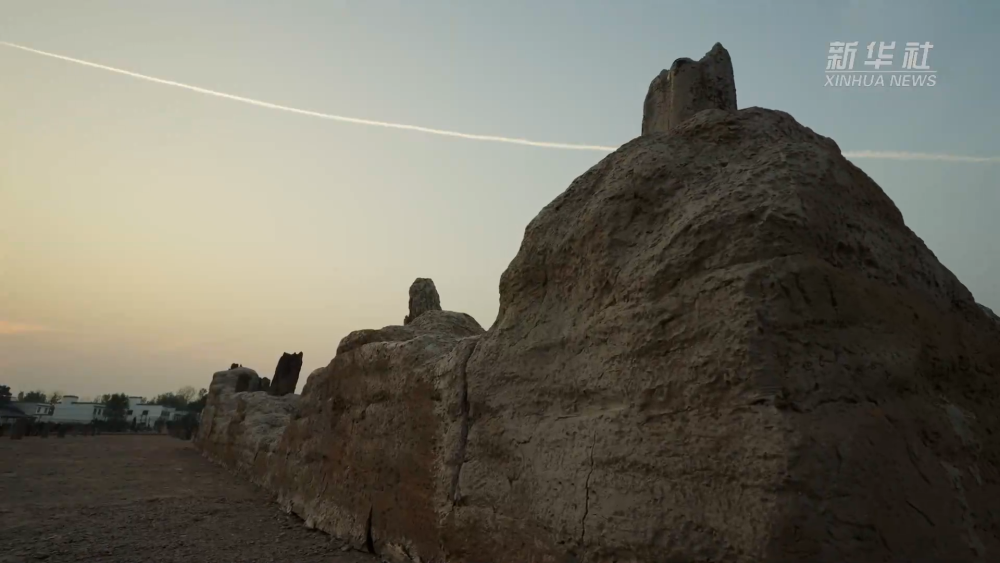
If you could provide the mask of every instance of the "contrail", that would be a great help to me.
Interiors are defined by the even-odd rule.
[[[611,152],[618,150],[618,146],[611,146],[548,142],[517,138],[489,135],[482,135],[403,124],[336,115],[296,108],[244,97],[150,76],[122,69],[31,48],[16,44],[0,41],[1,45],[44,56],[74,63],[160,84],[176,87],[203,94],[240,102],[256,106],[335,121],[411,131],[471,140],[505,143],[552,149]],[[843,153],[846,158],[864,159],[959,162],[966,163],[1000,163],[1000,157],[980,157],[956,155],[891,151],[848,151]]]
[[[843,153],[846,158],[869,159],[873,159],[917,161],[938,161],[972,163],[1000,163],[1000,157],[982,157],[942,154],[893,151],[848,151]]]
[[[245,103],[252,105],[330,120],[373,126],[421,132],[431,134],[472,140],[497,142],[555,149],[612,152],[619,147],[535,141],[526,139],[474,134],[396,123],[378,121],[330,114],[295,108],[207,89],[196,86],[149,76],[109,66],[60,55],[6,42],[0,42],[1,45],[41,55],[156,83],[180,88],[208,95]]]

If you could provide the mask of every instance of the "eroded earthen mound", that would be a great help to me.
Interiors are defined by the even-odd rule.
[[[500,315],[487,333],[467,315],[430,309],[403,326],[353,333],[343,340],[331,365],[310,375],[300,400],[281,411],[266,394],[232,393],[217,373],[198,441],[210,456],[250,475],[311,524],[396,561],[677,561],[750,562],[987,561],[999,557],[997,459],[1000,328],[905,224],[897,208],[871,179],[842,156],[837,145],[779,111],[706,109],[662,132],[653,131],[625,145],[581,176],[530,223],[519,251],[500,281]],[[254,409],[275,414],[266,424],[252,419]]]

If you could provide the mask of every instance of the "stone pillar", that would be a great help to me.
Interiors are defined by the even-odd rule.
[[[284,353],[279,360],[275,370],[274,376],[270,382],[269,387],[267,391],[269,395],[280,396],[294,393],[301,370],[302,364],[303,352],[292,354]]]
[[[440,298],[433,281],[428,278],[417,278],[411,285],[409,289],[409,313],[404,319],[404,326],[415,320],[419,315],[431,310],[441,311]]]
[[[642,135],[668,131],[697,113],[706,109],[737,110],[736,92],[732,62],[728,52],[721,44],[717,43],[699,62],[684,58],[675,60],[670,69],[662,71],[651,83],[644,104],[642,126]]]

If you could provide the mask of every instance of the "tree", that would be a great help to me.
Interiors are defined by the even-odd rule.
[[[200,412],[204,409],[207,399],[207,395],[199,398],[188,405],[186,410],[190,413],[196,413]]]
[[[0,385],[0,404],[10,402],[12,397],[11,391],[9,386],[5,385]]]
[[[184,399],[185,403],[189,403],[195,399],[196,395],[196,390],[191,386],[184,386],[177,391],[176,395]]]
[[[19,400],[26,402],[43,403],[47,402],[47,395],[39,390],[31,391],[24,394],[22,398],[19,394]]]
[[[177,409],[184,409],[189,403],[182,397],[170,392],[156,396],[153,400],[151,404],[165,406]]]
[[[49,403],[54,404],[59,403],[64,396],[62,392],[58,391],[52,391],[49,395]]]
[[[21,390],[18,394],[18,402],[22,401],[24,396],[24,392],[22,391]]]
[[[104,414],[107,419],[113,421],[121,421],[125,420],[129,405],[128,396],[122,392],[117,394],[103,395],[102,400],[104,404]]]
[[[198,398],[201,399],[207,395],[208,393],[207,389],[203,388],[198,390]]]
[[[197,402],[195,398],[204,396],[208,392],[203,390],[204,394],[197,392],[192,386],[186,386],[181,388],[175,393],[164,393],[156,396],[150,404],[166,406],[180,410],[187,410],[193,403]]]

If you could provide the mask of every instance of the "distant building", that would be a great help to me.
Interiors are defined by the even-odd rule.
[[[187,413],[184,411],[180,411],[172,407],[148,404],[143,403],[141,397],[129,397],[129,409],[126,415],[126,420],[130,425],[134,421],[137,426],[142,427],[153,427],[159,422],[164,423],[182,418]]]
[[[42,422],[86,424],[95,421],[107,420],[104,403],[88,402],[80,402],[78,396],[66,395],[56,404],[40,403],[9,403],[3,406],[8,410],[0,411],[0,417],[5,421],[21,418],[33,418]],[[134,421],[137,427],[152,428],[159,422],[167,422],[180,419],[187,413],[168,406],[145,404],[139,396],[128,397],[129,404],[125,419],[130,426]]]
[[[97,420],[105,420],[103,403],[85,402],[78,402],[79,397],[71,395],[65,395],[57,404],[49,405],[52,409],[48,414],[37,416],[38,420],[45,422],[62,423],[80,423],[85,424]]]
[[[35,419],[51,414],[53,411],[54,406],[48,403],[26,402],[14,402],[10,404],[24,413],[28,417]]]
[[[21,419],[31,418],[13,403],[6,403],[4,404],[0,404],[0,426],[11,424]]]

